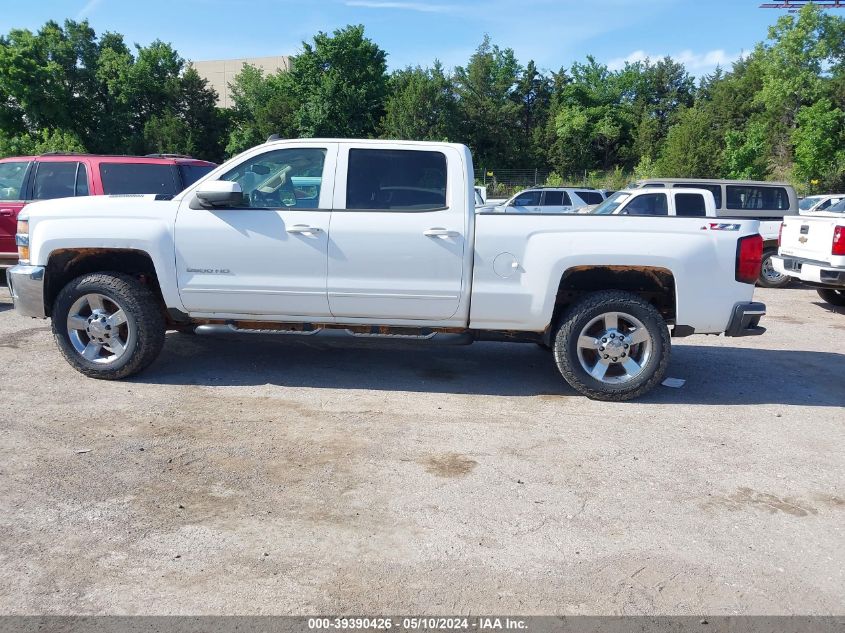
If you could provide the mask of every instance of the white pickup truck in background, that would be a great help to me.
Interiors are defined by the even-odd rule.
[[[703,189],[711,191],[715,200],[716,216],[726,220],[752,218],[760,221],[759,231],[764,241],[764,247],[760,277],[757,282],[761,287],[774,288],[785,287],[791,282],[791,278],[776,271],[771,260],[777,254],[780,225],[784,217],[799,215],[799,202],[794,188],[787,183],[781,182],[748,181],[708,179],[675,179],[650,179],[638,181],[630,188]]]
[[[643,188],[618,191],[602,203],[596,206],[589,207],[587,211],[579,210],[579,213],[589,213],[600,215],[668,216],[689,217],[716,217],[715,199],[711,191],[703,189],[676,189]]]
[[[845,306],[845,198],[825,211],[818,211],[813,216],[803,215],[792,218],[785,218],[781,230],[779,254],[774,259],[775,270],[817,288],[819,296],[828,303],[837,306]]]
[[[457,144],[395,141],[301,139],[268,142],[235,157],[170,200],[149,196],[60,199],[27,205],[17,228],[20,263],[8,272],[16,311],[30,317],[50,317],[57,344],[70,364],[87,376],[114,380],[137,373],[155,361],[169,328],[207,334],[319,337],[330,335],[417,342],[467,343],[478,340],[540,343],[552,348],[561,375],[576,390],[594,399],[625,400],[644,394],[661,381],[669,361],[670,337],[695,334],[758,335],[765,306],[752,300],[763,248],[756,219],[716,223],[697,217],[600,216],[476,213],[470,150]]]

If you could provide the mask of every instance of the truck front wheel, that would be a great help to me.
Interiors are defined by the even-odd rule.
[[[830,304],[836,306],[845,306],[845,290],[835,289],[817,289],[817,292],[821,299]]]
[[[131,276],[119,273],[109,272],[85,275],[74,280],[64,287],[56,299],[52,315],[52,330],[59,348],[66,360],[81,373],[92,378],[113,380],[125,378],[143,370],[156,359],[164,343],[165,321],[154,293],[146,286]]]
[[[577,391],[593,399],[609,401],[623,401],[642,396],[662,381],[669,361],[671,343],[667,325],[658,311],[649,303],[633,293],[622,291],[602,291],[588,295],[570,307],[564,315],[555,336],[554,353],[558,368],[564,379]]]

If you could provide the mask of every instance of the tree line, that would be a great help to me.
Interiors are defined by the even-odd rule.
[[[783,15],[769,31],[768,38],[731,66],[696,80],[683,65],[669,58],[636,62],[614,70],[591,57],[555,71],[540,70],[533,61],[521,65],[511,48],[501,48],[486,37],[465,65],[447,71],[439,62],[387,72],[387,53],[365,35],[363,26],[348,26],[331,33],[319,33],[290,59],[290,71],[268,74],[246,65],[231,84],[233,108],[217,108],[217,94],[170,44],[159,41],[130,49],[120,34],[108,32],[98,37],[86,21],[47,22],[37,33],[17,28],[0,38],[0,156],[51,151],[85,151],[99,153],[181,153],[218,161],[263,141],[273,132],[285,137],[367,137],[457,141],[471,146],[477,166],[489,169],[536,168],[554,171],[551,181],[581,180],[586,173],[592,182],[616,189],[632,177],[710,177],[790,180],[802,190],[845,189],[845,20],[809,4],[796,15]]]

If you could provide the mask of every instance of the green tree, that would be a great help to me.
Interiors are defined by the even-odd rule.
[[[148,118],[144,125],[145,151],[160,153],[171,153],[186,154],[205,159],[219,161],[223,158],[223,143],[225,131],[225,118],[216,106],[217,95],[191,66],[179,78],[178,93],[162,114],[154,114]]]
[[[845,114],[841,109],[834,107],[832,102],[825,98],[809,106],[803,107],[796,116],[798,126],[792,135],[795,155],[795,176],[805,183],[817,178],[832,189],[845,186]]]
[[[298,105],[296,121],[300,134],[307,137],[321,136],[344,137],[372,137],[377,135],[380,122],[384,114],[388,82],[386,67],[386,53],[373,42],[364,36],[364,26],[356,25],[337,30],[331,35],[321,32],[314,36],[313,45],[303,41],[302,53],[291,58],[290,76],[294,96]]]
[[[518,138],[520,104],[514,99],[515,89],[521,70],[512,49],[502,49],[492,44],[490,37],[486,36],[465,67],[457,67],[454,74],[455,90],[458,98],[461,123],[460,130],[461,139],[474,151],[476,164],[480,166],[511,167],[516,161],[514,138]]]
[[[398,139],[450,141],[456,139],[457,111],[457,103],[450,79],[446,76],[440,63],[435,61],[434,67],[429,69],[407,67],[392,74],[389,83],[382,134],[386,138]]]
[[[296,137],[300,134],[295,119],[299,105],[294,93],[292,82],[289,74],[282,72],[265,76],[262,70],[250,65],[245,65],[230,86],[231,97],[234,105],[231,111],[231,125],[225,150],[227,155],[233,155],[265,141],[272,134],[278,134],[283,137]]]
[[[519,136],[516,150],[517,154],[517,160],[524,165],[534,165],[543,164],[545,157],[545,152],[543,146],[543,134],[548,120],[551,103],[553,80],[540,72],[536,67],[535,62],[531,59],[520,75],[512,94],[513,99],[519,106],[518,112]]]
[[[714,121],[711,113],[705,108],[692,107],[681,111],[678,116],[676,124],[671,127],[656,166],[656,171],[663,177],[711,178],[720,176],[722,164],[722,155],[721,140],[714,136],[712,132]]]
[[[555,95],[548,125],[550,129],[549,159],[554,168],[564,174],[578,174],[596,169],[609,169],[629,158],[635,120],[631,95],[630,68],[623,73],[609,71],[608,66],[598,63],[593,57],[588,57],[586,63],[574,63],[570,70],[571,80]]]

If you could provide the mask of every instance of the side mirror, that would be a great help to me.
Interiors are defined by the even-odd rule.
[[[196,198],[201,206],[207,208],[221,208],[242,206],[244,201],[244,197],[239,183],[230,181],[221,181],[208,181],[200,185],[195,192]]]

